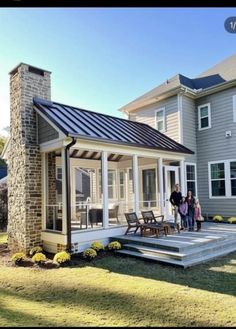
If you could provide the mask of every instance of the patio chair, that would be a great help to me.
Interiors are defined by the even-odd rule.
[[[125,235],[132,229],[134,229],[133,233],[135,234],[136,233],[139,228],[140,230],[141,236],[145,235],[148,231],[152,234],[156,234],[157,237],[159,237],[160,231],[160,227],[155,224],[148,223],[141,223],[140,220],[135,212],[130,212],[132,213],[125,213],[125,217],[127,221],[128,225],[128,227],[125,233]]]
[[[120,225],[120,222],[118,218],[118,215],[119,205],[114,205],[113,208],[112,208],[108,210],[109,212],[109,218],[116,218],[118,224],[119,223]]]
[[[160,230],[160,232],[163,232],[166,236],[169,232],[170,234],[170,226],[168,223],[164,223],[164,216],[162,215],[155,216],[152,210],[147,210],[149,211],[141,211],[143,219],[145,224],[153,224],[158,226]],[[158,222],[157,218],[161,218],[160,219]]]

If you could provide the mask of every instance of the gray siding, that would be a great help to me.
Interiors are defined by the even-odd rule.
[[[39,144],[42,143],[58,138],[59,136],[58,132],[43,118],[39,115],[37,113],[38,125],[38,140]]]
[[[154,128],[155,128],[155,111],[160,108],[165,107],[166,122],[165,126],[165,130],[164,134],[178,142],[179,142],[179,117],[177,100],[177,96],[172,96],[167,99],[148,106],[146,106],[140,109],[134,111],[130,113],[129,119],[135,121],[141,122],[149,125]]]
[[[195,106],[211,103],[211,127],[210,129],[199,131],[197,128],[197,164],[198,186],[198,192],[202,207],[204,213],[208,212],[210,214],[221,214],[224,216],[229,216],[233,215],[236,216],[236,199],[209,199],[209,192],[208,162],[229,159],[236,159],[236,123],[233,122],[233,101],[232,96],[236,94],[236,88],[233,88],[223,91],[198,99]],[[228,138],[225,137],[225,132],[230,129],[232,133],[232,137]]]
[[[192,99],[183,95],[182,98],[182,115],[183,123],[182,121],[183,127],[183,145],[185,146],[194,152],[194,155],[190,155],[186,156],[186,162],[191,162],[196,163],[197,157],[196,153],[197,153],[196,131],[197,129],[197,113],[196,109],[195,100]]]

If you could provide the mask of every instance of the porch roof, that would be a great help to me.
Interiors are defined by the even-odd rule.
[[[67,136],[111,143],[120,144],[138,147],[156,149],[187,154],[193,154],[194,152],[180,144],[146,124],[132,121],[125,119],[78,108],[71,106],[45,100],[44,99],[34,98],[34,104],[37,109],[39,114],[42,113],[48,120],[54,124]]]

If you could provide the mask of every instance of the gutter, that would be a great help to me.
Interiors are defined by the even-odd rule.
[[[72,146],[76,144],[76,138],[72,137],[72,141],[65,147],[65,171],[66,195],[66,204],[67,224],[67,250],[70,254],[71,250],[71,193],[70,174],[70,155],[69,151]]]

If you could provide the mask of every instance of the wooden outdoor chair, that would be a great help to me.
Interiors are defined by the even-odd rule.
[[[140,220],[135,212],[130,212],[132,213],[125,213],[125,217],[127,221],[128,225],[128,227],[125,233],[125,235],[132,229],[134,229],[134,231],[131,231],[135,234],[136,233],[139,228],[140,230],[141,236],[143,236],[149,232],[152,234],[156,234],[157,237],[159,237],[160,231],[160,227],[154,224],[148,223],[141,223]]]
[[[168,223],[164,223],[164,216],[162,215],[155,216],[152,210],[147,210],[149,211],[141,211],[143,219],[145,224],[153,224],[158,226],[160,230],[160,232],[163,232],[166,236],[169,232],[170,234],[170,226]],[[156,220],[159,218],[161,220]]]

